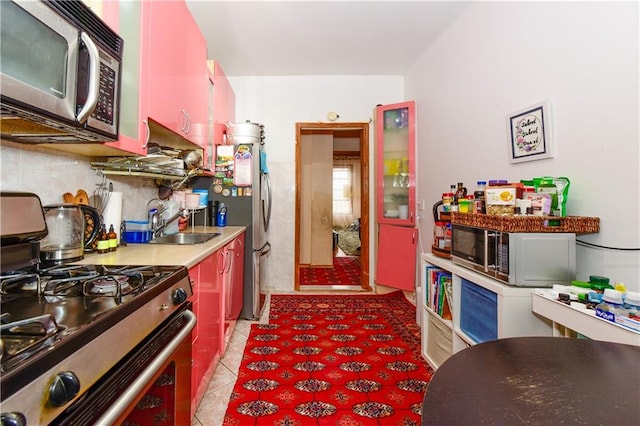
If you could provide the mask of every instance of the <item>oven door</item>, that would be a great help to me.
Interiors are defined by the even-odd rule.
[[[456,224],[452,224],[451,257],[452,261],[483,273],[488,273],[488,253],[487,230]]]
[[[76,121],[76,100],[79,41],[79,31],[53,10],[40,1],[2,1],[0,5],[1,11],[1,33],[2,43],[0,64],[1,70],[0,84],[2,93],[2,104],[9,104],[28,110],[34,108],[55,118],[71,121]]]
[[[101,425],[122,424],[137,424],[174,425],[191,424],[191,334],[196,322],[196,316],[188,309],[190,302],[184,309],[169,319],[96,383],[91,389],[54,421],[52,425],[97,424]],[[109,348],[96,348],[101,351]]]

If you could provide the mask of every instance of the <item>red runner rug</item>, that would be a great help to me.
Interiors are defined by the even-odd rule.
[[[333,257],[333,268],[300,268],[300,285],[360,285],[360,266],[359,257],[348,256],[342,257]]]
[[[415,322],[415,307],[407,301],[401,291],[384,295],[271,295],[270,324],[253,324],[224,420],[224,426],[257,425],[343,425],[420,425],[421,405],[432,371],[420,355],[420,328]]]

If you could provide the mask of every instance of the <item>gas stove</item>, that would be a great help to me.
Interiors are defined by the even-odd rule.
[[[111,375],[110,371],[119,365],[161,329],[184,314],[192,291],[187,269],[183,266],[122,265],[118,266],[64,264],[48,268],[39,268],[37,242],[22,240],[4,232],[13,228],[9,222],[5,223],[4,207],[12,197],[2,192],[2,270],[0,274],[0,327],[1,333],[0,384],[2,412],[2,423],[29,425],[73,422],[76,405],[100,382]],[[105,400],[103,410],[109,410],[109,398],[100,398]]]

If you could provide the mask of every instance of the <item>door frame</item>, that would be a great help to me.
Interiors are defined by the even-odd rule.
[[[354,137],[358,137],[360,141],[361,194],[361,201],[360,238],[361,242],[360,263],[361,267],[360,284],[361,289],[370,291],[370,273],[369,268],[370,246],[369,232],[370,222],[369,211],[370,205],[369,164],[370,122],[321,123],[317,122],[313,123],[301,122],[296,124],[296,141],[295,164],[296,169],[295,206],[295,232],[294,269],[295,291],[300,291],[300,219],[301,199],[300,195],[301,181],[301,144],[303,134],[327,134],[327,132],[353,132]]]

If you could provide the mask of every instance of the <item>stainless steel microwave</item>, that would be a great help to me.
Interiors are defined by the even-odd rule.
[[[569,285],[576,278],[576,250],[575,233],[512,233],[452,224],[451,258],[453,262],[489,276],[509,285],[529,287],[550,287],[555,284]]]
[[[66,143],[114,141],[118,139],[121,65],[124,41],[81,1],[50,0],[46,1],[20,0],[4,1],[0,2],[1,36],[0,80],[2,123],[2,138],[31,143]]]

